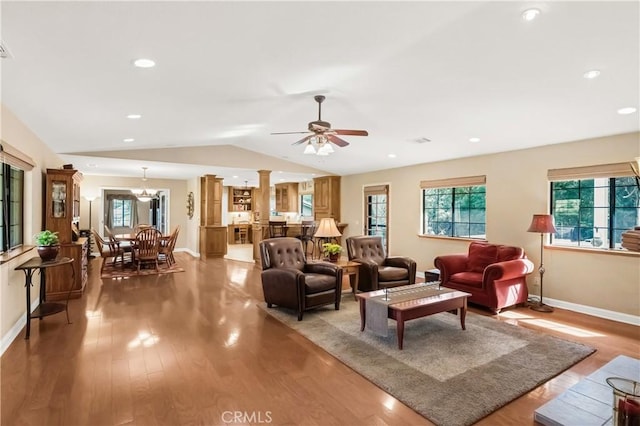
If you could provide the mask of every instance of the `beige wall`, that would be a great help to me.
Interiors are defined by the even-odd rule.
[[[35,244],[29,238],[42,229],[42,200],[44,177],[47,168],[58,168],[62,166],[62,160],[54,153],[9,110],[2,104],[1,109],[0,138],[33,159],[36,165],[32,171],[25,173],[25,227],[24,232],[26,245],[31,245]],[[4,336],[14,325],[18,321],[25,316],[26,308],[24,282],[24,274],[13,269],[37,254],[32,250],[5,263],[0,266],[0,336]],[[39,275],[34,277],[35,289],[39,288]],[[31,291],[32,302],[37,299],[37,291]],[[27,196],[32,193],[36,196]]]
[[[85,175],[81,187],[81,220],[80,225],[81,229],[88,228],[88,215],[89,203],[83,197],[88,194],[101,196],[92,202],[92,227],[96,229],[103,229],[104,221],[103,215],[104,203],[102,196],[103,189],[131,189],[141,187],[141,178]],[[169,200],[168,222],[168,231],[173,230],[178,224],[181,228],[176,245],[176,249],[187,247],[187,237],[185,231],[187,224],[187,207],[188,180],[156,179],[148,178],[146,184],[150,188],[167,191]]]
[[[391,255],[407,255],[416,259],[419,271],[432,268],[436,255],[467,251],[468,241],[419,237],[421,219],[420,180],[480,175],[487,175],[487,239],[491,242],[522,246],[531,260],[538,266],[540,258],[540,235],[526,232],[533,214],[548,212],[549,185],[546,177],[548,169],[630,161],[640,155],[640,132],[516,151],[419,165],[342,177],[342,221],[349,223],[345,236],[362,234],[363,206],[362,186],[386,183],[390,185],[389,203],[389,246]],[[627,256],[580,251],[545,249],[544,296],[562,301],[636,316],[640,315],[640,256]],[[537,294],[537,290],[532,284],[537,272],[529,277],[530,291]]]

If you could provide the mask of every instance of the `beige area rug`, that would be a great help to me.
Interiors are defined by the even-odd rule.
[[[380,337],[367,330],[361,333],[358,303],[352,300],[352,294],[344,294],[339,312],[330,305],[305,313],[302,321],[297,321],[297,316],[293,311],[276,307],[268,309],[264,303],[258,305],[268,313],[303,335],[359,373],[437,425],[446,426],[462,426],[472,424],[525,393],[535,388],[591,354],[595,349],[472,313],[467,314],[465,332],[461,329],[458,315],[443,313],[405,323],[404,348],[401,352],[397,347],[395,320],[390,320],[388,337]]]
[[[165,262],[159,264],[158,272],[153,268],[148,268],[141,269],[139,273],[136,269],[129,265],[126,265],[124,269],[119,262],[114,267],[110,260],[105,266],[101,276],[102,279],[124,278],[139,276],[174,273],[179,272],[184,272],[184,269],[174,264],[169,268]]]

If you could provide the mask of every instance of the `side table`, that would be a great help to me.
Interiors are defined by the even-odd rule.
[[[425,282],[429,282],[440,281],[440,270],[438,269],[429,269],[431,270],[426,270],[424,273],[425,278]]]
[[[73,258],[63,257],[58,258],[51,261],[44,261],[39,257],[34,257],[15,268],[15,270],[22,270],[25,275],[26,301],[26,332],[25,339],[29,339],[30,335],[30,322],[32,318],[41,318],[65,311],[67,318],[67,322],[71,324],[68,313],[68,304],[69,298],[73,289],[73,284],[75,281],[75,272],[72,264],[74,260]],[[46,302],[46,275],[43,270],[47,268],[61,266],[66,264],[70,265],[72,272],[72,277],[67,296],[66,303]],[[31,287],[34,285],[32,279],[36,269],[39,273],[41,278],[39,294],[39,306],[31,313]]]
[[[358,292],[359,276],[360,262],[351,261],[344,259],[339,259],[335,264],[341,269],[343,270],[343,276],[348,276],[349,278],[350,286],[353,292],[354,300],[356,300],[356,293]]]

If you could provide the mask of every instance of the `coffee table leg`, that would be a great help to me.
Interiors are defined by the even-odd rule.
[[[399,350],[403,350],[403,345],[404,325],[404,320],[400,314],[396,320],[397,324],[397,334],[398,346]]]
[[[463,304],[463,305],[460,309],[460,318],[461,326],[463,330],[466,330],[465,325],[465,320],[467,308],[466,298],[465,297]]]
[[[364,331],[365,326],[366,322],[366,300],[364,299],[360,299],[360,306],[361,326],[361,331]]]

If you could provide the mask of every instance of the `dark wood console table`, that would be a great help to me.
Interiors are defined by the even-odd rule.
[[[74,258],[61,257],[51,261],[44,261],[39,257],[34,257],[14,269],[16,270],[22,270],[25,275],[26,301],[26,332],[25,339],[29,339],[30,335],[30,322],[32,318],[41,318],[65,311],[67,318],[67,322],[70,323],[68,312],[68,301],[74,286],[75,278],[75,272],[73,266]],[[71,266],[72,274],[72,278],[69,284],[69,289],[65,303],[46,302],[46,275],[43,271],[47,268],[62,266],[67,264]],[[37,269],[41,277],[39,299],[39,306],[31,313],[31,288],[33,285],[32,277]]]

